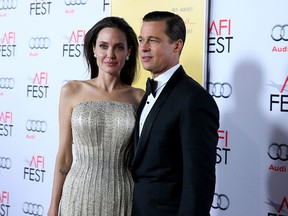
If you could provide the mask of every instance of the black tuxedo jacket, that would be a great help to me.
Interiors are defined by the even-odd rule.
[[[135,216],[208,216],[212,204],[215,186],[215,178],[216,148],[218,140],[219,114],[217,106],[210,94],[200,85],[186,74],[181,65],[167,83],[151,110],[147,117],[142,130],[141,136],[139,139],[139,123],[140,115],[147,98],[145,95],[140,104],[137,112],[135,132],[134,154],[131,167],[134,184],[132,215]]]

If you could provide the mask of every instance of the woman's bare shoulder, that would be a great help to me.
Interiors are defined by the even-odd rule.
[[[86,84],[87,86],[87,81],[85,80],[73,80],[69,82],[62,86],[61,91],[62,92],[68,94],[74,94],[78,92],[79,94],[82,91],[85,86]]]
[[[78,103],[78,101],[81,97],[81,96],[85,90],[86,81],[74,80],[72,81],[71,81],[62,86],[60,94],[60,97],[62,101],[66,101],[70,103],[73,107],[73,104]]]

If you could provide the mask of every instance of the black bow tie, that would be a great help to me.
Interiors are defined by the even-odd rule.
[[[156,94],[156,91],[155,91],[157,87],[157,81],[156,81],[153,79],[148,78],[146,82],[146,94],[149,95],[151,93],[153,96],[154,98]]]

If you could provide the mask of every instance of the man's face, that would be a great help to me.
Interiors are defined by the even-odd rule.
[[[150,22],[143,22],[140,32],[139,41],[139,54],[142,64],[143,68],[151,72],[154,78],[161,74],[178,63],[179,61],[179,44],[176,42],[172,42],[170,38],[165,34],[166,27],[166,23],[163,21],[154,21]]]

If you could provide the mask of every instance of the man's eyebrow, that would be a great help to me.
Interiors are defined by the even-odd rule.
[[[155,36],[148,36],[147,39],[156,39],[160,40],[160,38]],[[141,36],[139,36],[138,39],[143,39],[143,37]]]

